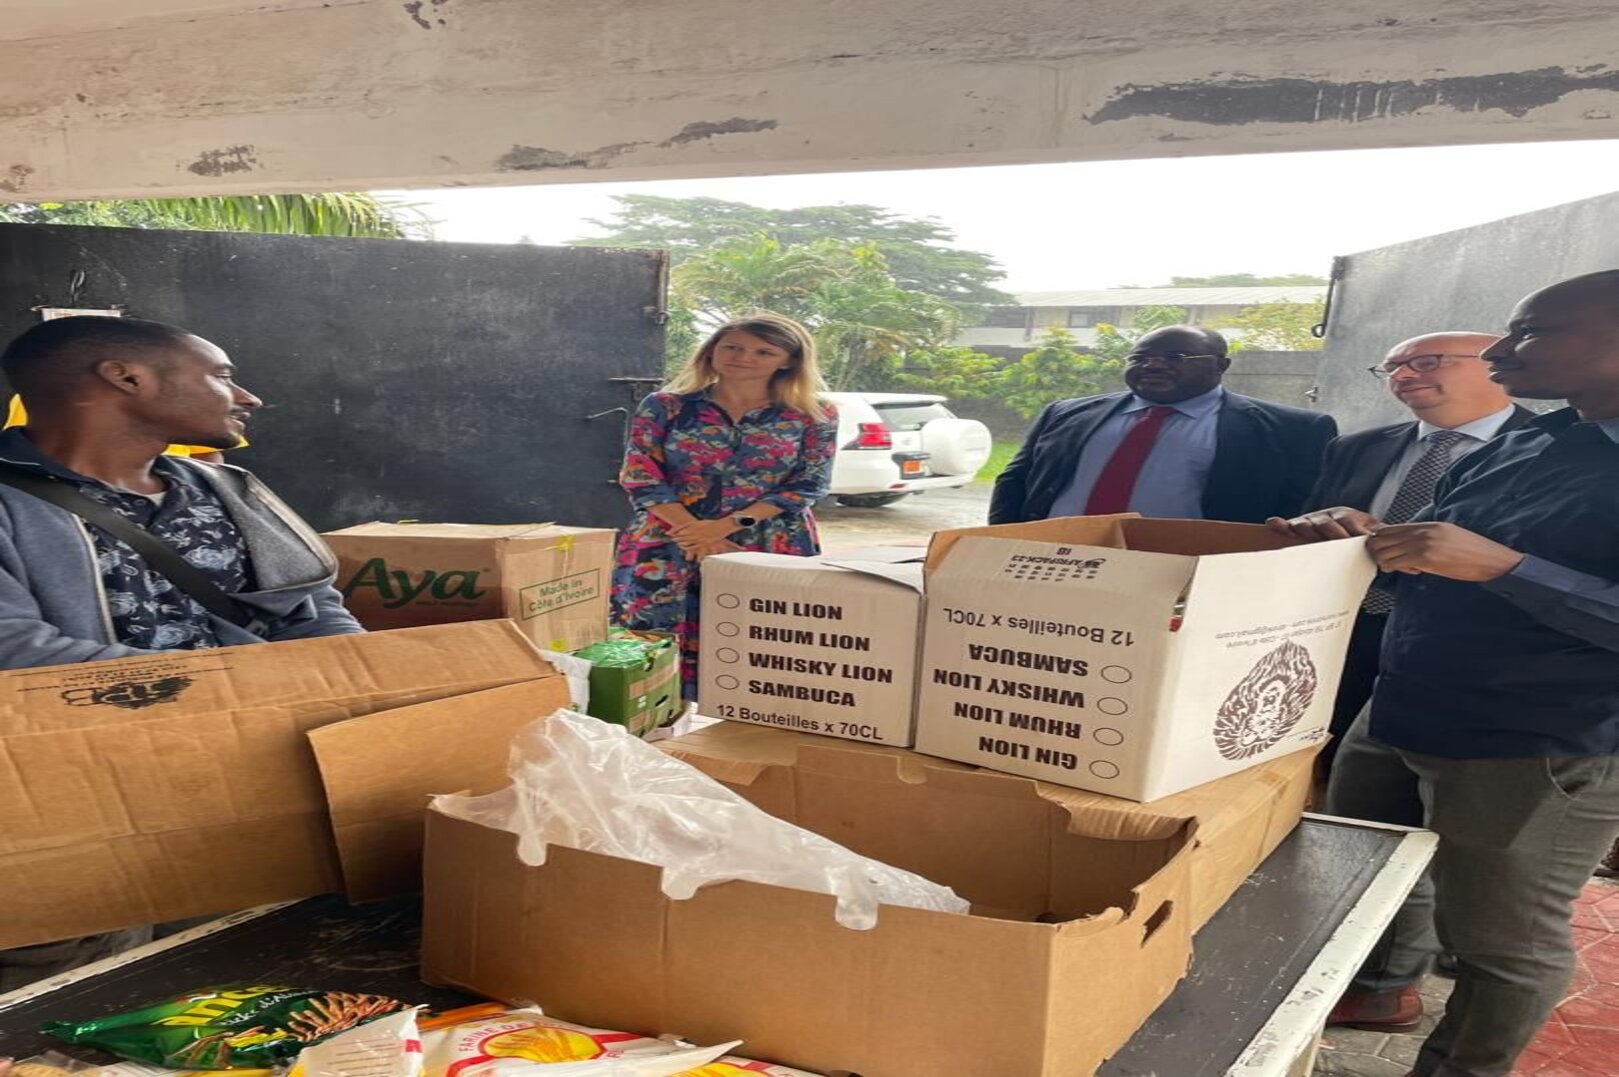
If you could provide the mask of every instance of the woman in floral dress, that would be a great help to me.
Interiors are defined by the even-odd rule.
[[[615,623],[628,629],[677,633],[680,642],[684,699],[696,699],[700,561],[708,555],[745,550],[808,556],[820,552],[812,506],[828,492],[838,426],[834,409],[818,397],[822,387],[809,331],[786,317],[762,313],[719,327],[666,388],[643,399],[633,419],[619,481],[636,513],[619,540],[612,598]]]

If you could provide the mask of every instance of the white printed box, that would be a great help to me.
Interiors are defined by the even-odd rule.
[[[1073,787],[1144,801],[1177,792],[1324,741],[1356,609],[1375,571],[1361,539],[1297,546],[1257,525],[1083,516],[938,534],[930,551],[916,750]]]
[[[900,747],[911,746],[922,587],[920,549],[865,550],[832,558],[743,553],[714,556],[703,561],[699,712],[706,716]]]

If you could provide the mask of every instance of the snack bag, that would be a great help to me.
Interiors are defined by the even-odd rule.
[[[93,1073],[85,1074],[81,1077],[280,1077],[281,1070],[268,1068],[258,1069],[199,1070],[166,1068],[133,1061],[124,1061],[97,1067]]]
[[[9,1057],[0,1057],[0,1077],[69,1077],[73,1075],[94,1076],[84,1072],[97,1069],[95,1065],[66,1057],[53,1051],[46,1054],[25,1059],[16,1059]]]
[[[382,1017],[329,1038],[302,1051],[286,1077],[419,1077],[423,1067],[423,1047],[417,1023],[417,1013],[414,1008]]]
[[[83,1077],[280,1077],[279,1069],[170,1069],[166,1066],[147,1066],[146,1062],[113,1062],[112,1066],[99,1066],[93,1074],[83,1074]]]
[[[423,1021],[422,1041],[425,1055],[423,1077],[678,1077],[712,1063],[739,1044],[735,1042],[708,1048],[684,1048],[664,1040],[577,1025],[544,1015],[539,1009],[529,1008],[490,1014],[446,1025],[455,1014]]]
[[[94,1046],[128,1058],[163,1066],[192,1069],[263,1068],[295,1059],[302,1049],[371,1020],[406,1008],[404,1002],[376,995],[301,990],[279,986],[257,985],[203,991],[123,1014],[81,1021],[56,1021],[44,1026],[43,1031],[65,1042]]]
[[[507,1010],[434,1030],[430,1021],[423,1033],[426,1077],[472,1077],[511,1070],[503,1062],[549,1063],[668,1054],[675,1046],[654,1038],[581,1026],[544,1015],[538,1008]]]
[[[680,1075],[678,1077],[819,1077],[809,1072],[778,1065],[749,1060],[733,1056],[725,1056],[709,1064]]]

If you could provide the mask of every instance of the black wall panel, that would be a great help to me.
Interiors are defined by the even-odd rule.
[[[628,517],[623,496],[612,483],[620,458],[625,409],[656,384],[662,360],[665,259],[660,252],[0,224],[0,330],[7,339],[41,317],[36,307],[123,307],[128,315],[178,323],[226,348],[238,364],[240,382],[271,404],[253,420],[250,446],[230,458],[255,471],[322,530],[374,519],[496,523],[549,521],[615,527]]]

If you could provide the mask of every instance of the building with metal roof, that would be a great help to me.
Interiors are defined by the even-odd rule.
[[[1318,308],[1326,298],[1327,286],[1128,288],[1016,293],[1017,305],[991,308],[980,325],[967,328],[956,338],[956,345],[976,348],[994,354],[1025,351],[1051,328],[1066,328],[1082,346],[1095,343],[1097,326],[1104,324],[1128,325],[1139,308],[1165,306],[1184,308],[1187,322],[1210,325],[1232,318],[1250,306],[1280,302],[1304,303]],[[1240,330],[1230,335],[1240,337]]]

